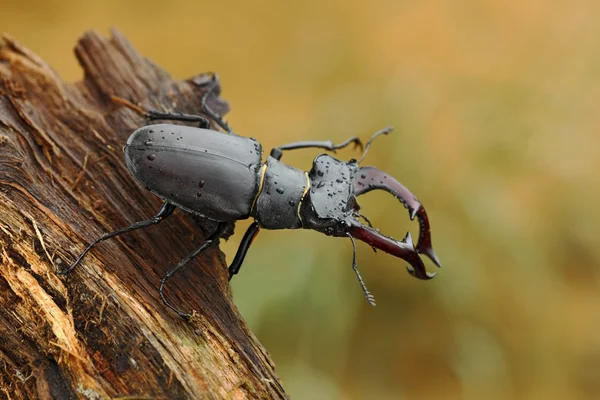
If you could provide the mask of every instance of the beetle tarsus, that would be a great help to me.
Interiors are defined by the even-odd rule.
[[[67,275],[76,267],[83,258],[91,249],[95,245],[100,242],[118,235],[142,228],[157,224],[161,222],[166,218],[172,214],[176,207],[168,202],[165,202],[155,216],[149,220],[141,221],[135,223],[129,226],[110,233],[105,234],[90,244],[71,265],[71,266],[64,270],[57,273],[63,275]]]
[[[376,306],[375,297],[368,290],[358,270],[356,259],[356,246],[354,238],[348,233],[346,235],[350,238],[352,243],[353,249],[353,256],[352,267],[358,279],[365,296],[369,304],[374,307]]]
[[[197,249],[184,259],[175,267],[168,271],[162,279],[159,288],[159,296],[165,305],[170,308],[183,318],[188,319],[193,315],[191,314],[182,312],[168,302],[164,294],[164,287],[168,279],[193,259],[213,244],[219,237],[227,225],[227,222],[219,222],[217,227],[205,241]]]

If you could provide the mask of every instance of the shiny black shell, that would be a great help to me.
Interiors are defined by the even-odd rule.
[[[351,209],[354,203],[353,188],[353,177],[358,165],[354,162],[346,163],[326,154],[321,154],[314,159],[312,168],[309,174],[311,185],[310,196],[311,202],[317,215],[321,219],[337,219]]]
[[[186,126],[166,124],[158,124],[139,128],[130,136],[124,149],[126,165],[137,181],[155,195],[184,210],[216,221],[231,221],[248,218],[252,204],[257,193],[259,184],[258,172],[261,166],[262,146],[254,139],[210,130]]]
[[[308,188],[309,183],[305,172],[291,166],[285,164],[272,157],[268,157],[266,164],[267,168],[264,177],[262,189],[257,199],[254,215],[259,222],[261,227],[268,229],[297,229],[302,227],[302,223],[299,212],[300,203]]]

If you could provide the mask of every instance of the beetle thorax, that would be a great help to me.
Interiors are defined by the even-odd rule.
[[[300,212],[300,206],[309,188],[309,182],[307,174],[303,171],[285,164],[272,157],[268,157],[267,161],[260,171],[260,186],[251,212],[263,229],[295,229],[303,227]]]

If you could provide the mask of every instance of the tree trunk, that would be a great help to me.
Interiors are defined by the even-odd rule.
[[[224,256],[215,245],[170,280],[164,293],[170,302],[185,311],[196,310],[190,322],[182,319],[161,303],[157,290],[162,275],[204,241],[204,226],[211,230],[215,225],[179,212],[161,224],[110,239],[97,245],[67,278],[56,273],[69,266],[86,245],[102,234],[154,216],[162,202],[136,183],[125,167],[122,149],[130,133],[146,122],[132,104],[148,109],[163,109],[189,113],[200,111],[200,97],[206,89],[207,74],[182,82],[175,81],[163,70],[139,55],[118,31],[109,40],[91,31],[80,40],[74,51],[85,73],[84,80],[73,84],[64,83],[44,61],[5,35],[0,43],[0,396],[12,399],[103,399],[107,398],[230,399],[286,398],[272,361],[245,324],[232,301]],[[229,107],[216,93],[209,98],[209,106],[223,115]]]

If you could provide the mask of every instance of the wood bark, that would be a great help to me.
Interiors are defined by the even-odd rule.
[[[215,225],[178,211],[163,223],[100,243],[68,277],[56,273],[68,266],[86,245],[103,234],[154,216],[162,202],[136,183],[125,167],[122,149],[130,133],[147,123],[138,111],[124,105],[122,99],[145,108],[197,113],[208,76],[202,74],[185,81],[176,81],[150,61],[138,54],[123,36],[114,30],[109,39],[91,31],[82,37],[74,50],[84,72],[84,80],[72,84],[64,82],[43,60],[5,35],[0,45],[0,399],[102,399],[113,398],[192,399],[234,399],[287,398],[269,356],[246,325],[232,301],[224,256],[215,245],[169,281],[165,294],[171,302],[185,311],[196,310],[190,322],[182,319],[162,304],[157,289],[162,275],[203,242],[204,233]],[[211,107],[221,114],[229,109],[217,92],[208,99]]]

